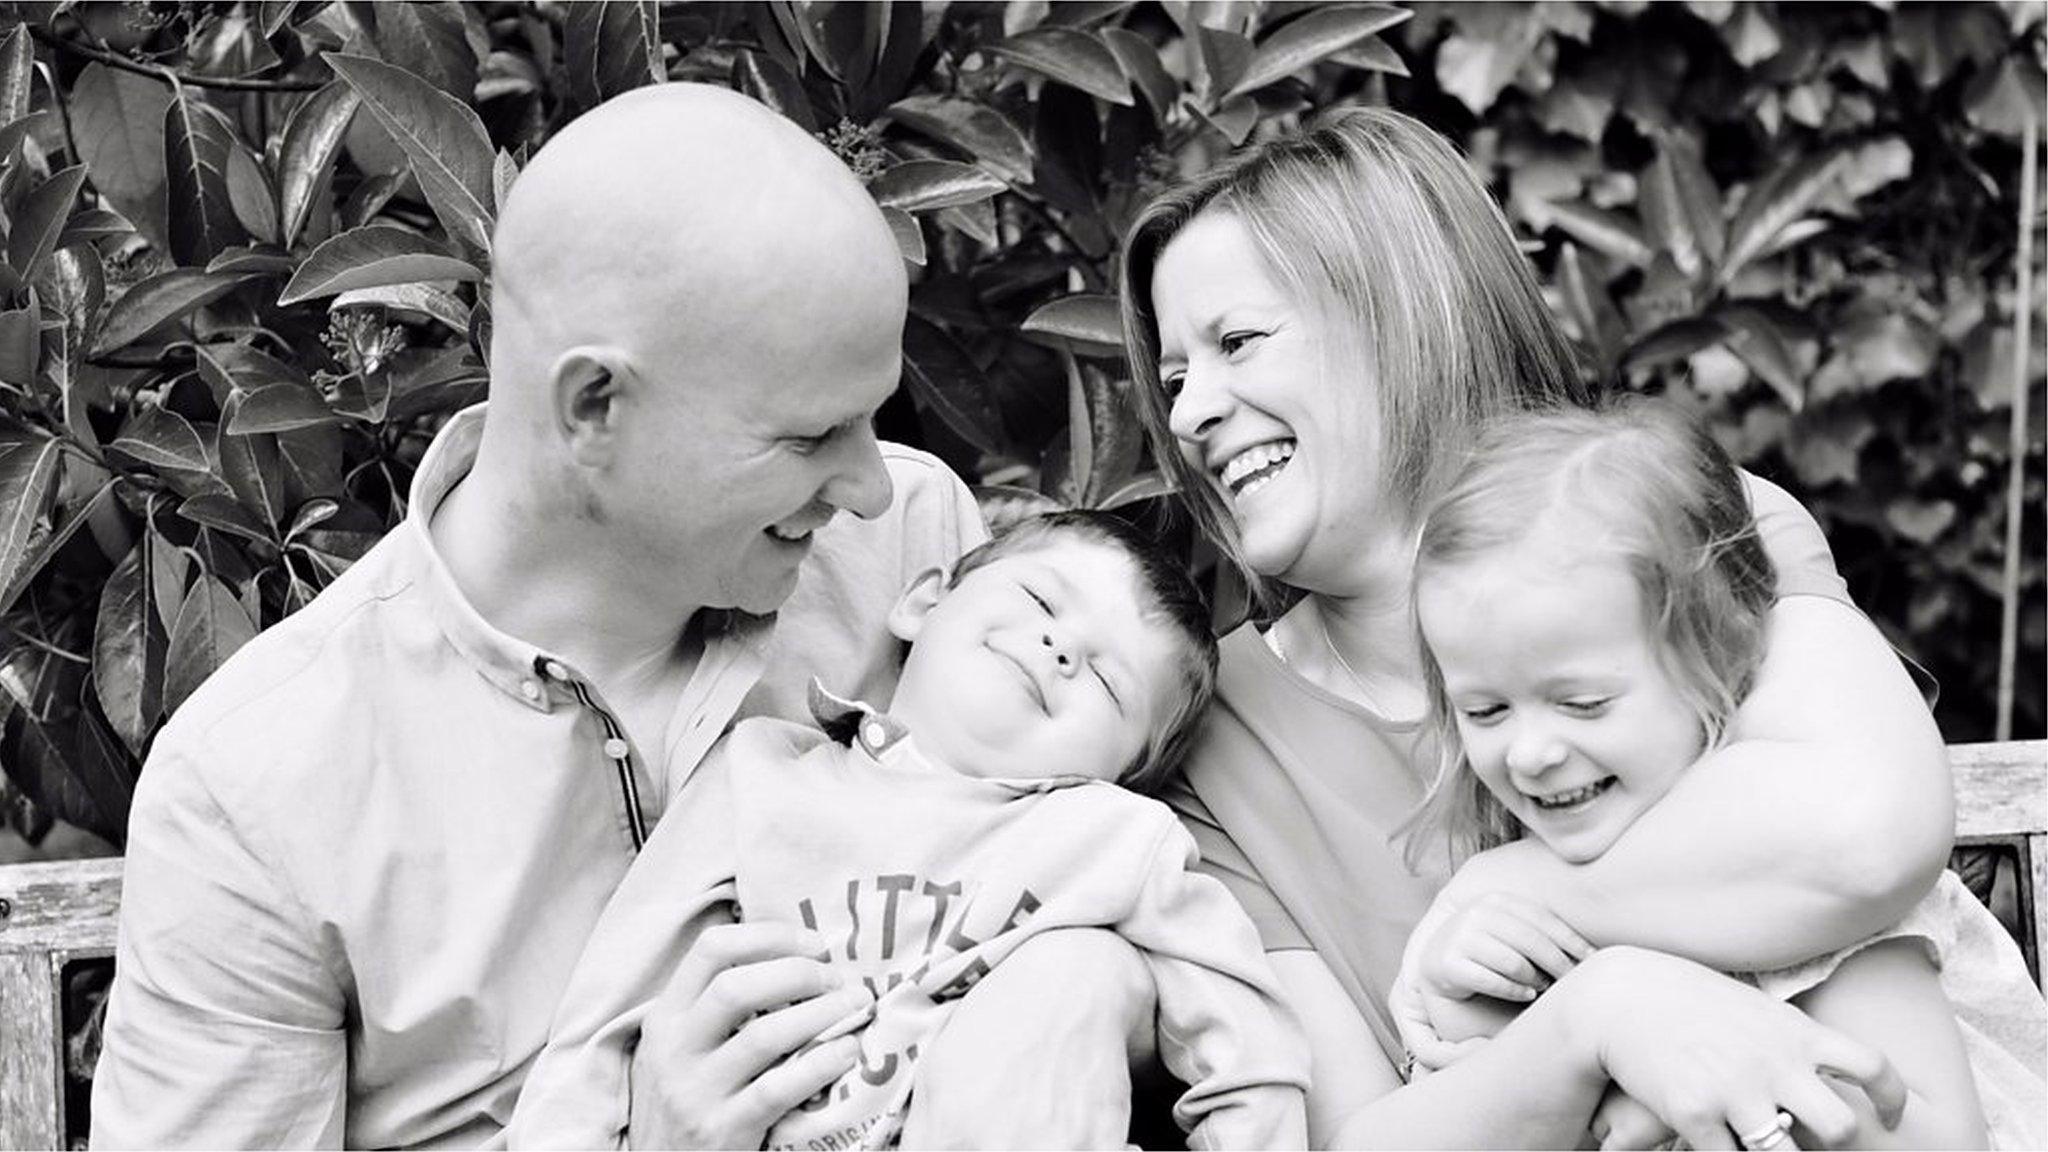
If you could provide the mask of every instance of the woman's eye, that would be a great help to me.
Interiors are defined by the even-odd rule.
[[[1162,390],[1169,403],[1175,399],[1184,387],[1185,371],[1173,371],[1162,376],[1160,381]]]
[[[1240,330],[1225,333],[1219,340],[1219,347],[1227,355],[1236,353],[1257,339],[1263,337],[1265,333],[1254,330]]]

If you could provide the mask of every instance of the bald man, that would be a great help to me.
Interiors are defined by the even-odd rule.
[[[444,426],[414,477],[407,519],[310,605],[241,649],[158,735],[133,803],[117,968],[92,1106],[95,1145],[250,1147],[468,1145],[497,1142],[584,939],[646,834],[719,734],[739,715],[803,716],[802,689],[813,675],[858,698],[887,699],[898,655],[883,620],[899,589],[924,568],[948,563],[985,534],[965,487],[930,456],[875,441],[870,419],[897,384],[907,282],[890,232],[863,188],[829,152],[778,115],[723,89],[663,84],[618,98],[569,125],[520,176],[495,232],[490,399]],[[845,1070],[851,1057],[834,1045],[783,1058],[849,1007],[789,929],[737,924],[686,974],[646,1037],[695,1071],[634,1101],[655,1142],[757,1143],[766,1123]]]

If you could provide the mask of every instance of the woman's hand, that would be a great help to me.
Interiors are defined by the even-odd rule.
[[[1854,1137],[1857,1118],[1833,1085],[1846,1082],[1866,1092],[1885,1128],[1896,1127],[1906,1103],[1906,1086],[1882,1052],[1816,1023],[1791,1005],[1774,1001],[1754,989],[1685,960],[1635,948],[1606,948],[1593,955],[1573,973],[1573,1027],[1590,1027],[1598,1059],[1613,1081],[1697,1149],[1734,1149],[1739,1135],[1768,1130],[1780,1111],[1790,1114],[1798,1126],[1793,1135],[1805,1147],[1838,1147]]]
[[[843,1035],[822,1044],[809,1043],[873,1002],[863,986],[842,987],[836,974],[810,956],[819,948],[814,934],[784,923],[760,922],[708,927],[644,1021],[634,1065],[645,1057],[658,1072],[632,1078],[630,1144],[640,1147],[693,1148],[758,1148],[773,1122],[851,1069],[860,1054],[856,1038]]]

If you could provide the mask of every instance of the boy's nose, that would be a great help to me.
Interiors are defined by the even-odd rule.
[[[1041,645],[1048,650],[1054,661],[1057,672],[1062,676],[1072,676],[1077,668],[1077,661],[1069,643],[1055,630],[1048,630],[1041,634]]]

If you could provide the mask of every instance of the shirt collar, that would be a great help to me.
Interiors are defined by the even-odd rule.
[[[434,439],[415,474],[410,491],[409,508],[402,529],[422,558],[423,584],[435,618],[454,647],[496,688],[528,707],[543,712],[573,699],[570,685],[585,678],[563,660],[491,625],[471,604],[438,554],[430,527],[434,512],[474,465],[485,425],[486,405],[480,402],[455,414]],[[729,639],[762,650],[775,624],[773,615],[757,616],[736,610],[706,610],[698,614],[702,641],[707,646]]]
[[[860,750],[878,763],[913,763],[923,768],[961,776],[954,768],[936,762],[919,748],[909,727],[900,720],[861,701],[838,696],[813,677],[808,687],[808,705],[814,720],[832,741]],[[1045,777],[961,777],[1012,795],[1038,794],[1081,785],[1099,784],[1114,788],[1111,783],[1077,775],[1057,775]]]

